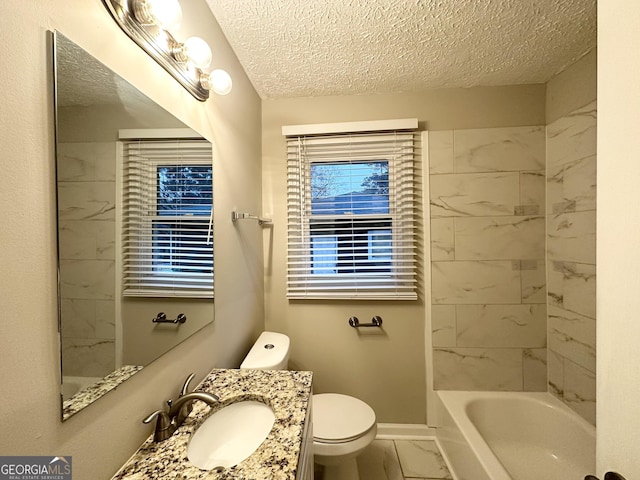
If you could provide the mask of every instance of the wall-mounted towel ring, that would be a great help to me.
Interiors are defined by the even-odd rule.
[[[353,316],[348,319],[349,325],[354,328],[365,327],[381,327],[383,322],[381,316],[373,316],[371,323],[365,323],[367,324],[360,323],[358,317]]]

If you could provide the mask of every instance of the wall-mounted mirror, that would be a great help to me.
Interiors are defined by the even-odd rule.
[[[62,420],[66,419],[87,406],[213,320],[213,208],[211,146],[187,126],[64,36],[55,31],[52,35],[54,48],[56,167],[59,285],[59,323],[61,339],[62,393]],[[145,171],[141,178],[130,176],[133,170]],[[178,319],[179,313],[186,316],[186,322],[170,322]],[[164,323],[157,316],[161,311],[167,316]]]

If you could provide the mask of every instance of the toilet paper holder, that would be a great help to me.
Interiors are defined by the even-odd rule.
[[[382,318],[379,316],[373,316],[371,323],[361,323],[357,317],[353,316],[348,319],[349,325],[354,328],[365,327],[381,327],[383,322]]]

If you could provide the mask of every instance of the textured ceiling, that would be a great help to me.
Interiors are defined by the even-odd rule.
[[[57,95],[58,105],[62,107],[74,106],[111,105],[123,103],[128,101],[141,102],[145,97],[127,82],[71,41],[59,35],[57,39],[56,65],[57,69]]]
[[[316,0],[206,0],[257,91],[264,98],[360,94],[417,91],[433,88],[524,84],[545,82],[596,46],[596,0]]]
[[[57,107],[79,107],[116,106],[126,111],[131,121],[137,121],[137,125],[152,127],[168,126],[172,127],[181,125],[179,121],[132,85],[64,36],[56,34],[56,101]],[[132,43],[132,48],[138,48]]]

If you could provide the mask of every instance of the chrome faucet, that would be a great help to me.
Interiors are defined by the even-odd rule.
[[[142,423],[149,424],[156,418],[156,425],[154,435],[154,442],[160,442],[166,440],[179,428],[193,409],[192,403],[197,400],[203,401],[209,405],[213,405],[219,401],[219,397],[215,394],[203,392],[195,392],[187,393],[189,383],[194,378],[195,374],[191,374],[186,380],[176,401],[168,400],[167,403],[169,408],[168,411],[160,410],[155,411],[144,419]]]

